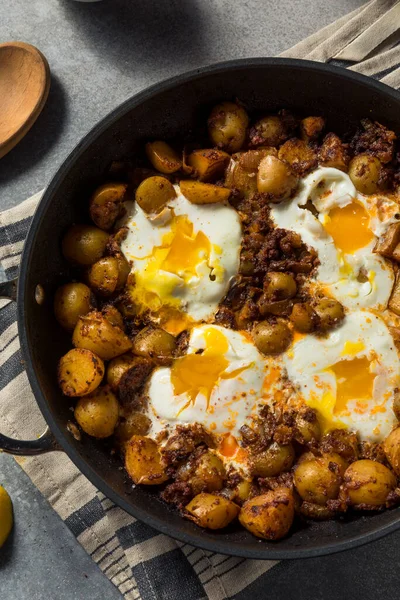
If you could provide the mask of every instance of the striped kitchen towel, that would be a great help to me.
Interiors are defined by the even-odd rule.
[[[114,583],[126,600],[142,599],[147,600],[197,600],[208,597],[213,600],[246,600],[254,596],[255,585],[259,590],[266,573],[277,563],[273,561],[245,560],[204,551],[179,542],[160,534],[130,516],[101,494],[76,468],[64,453],[54,452],[40,457],[17,459],[25,471],[108,578]],[[373,0],[287,51],[282,56],[334,62],[379,79],[393,87],[400,88],[400,2]],[[18,339],[15,304],[0,299],[0,432],[15,438],[28,439],[44,430],[45,424],[36,404],[25,373]],[[17,276],[20,255],[32,216],[41,196],[40,192],[17,207],[0,214],[0,257],[6,278],[11,279]]]

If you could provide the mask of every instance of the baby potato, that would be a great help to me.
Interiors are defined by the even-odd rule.
[[[243,168],[238,161],[232,159],[229,164],[226,173],[225,184],[228,188],[238,190],[245,198],[249,197],[257,192],[257,181],[256,170],[250,171]]]
[[[290,319],[294,326],[296,330],[302,333],[309,333],[315,329],[317,322],[317,317],[316,313],[312,307],[308,304],[304,303],[298,303],[293,306],[290,316]]]
[[[158,445],[155,441],[148,437],[141,435],[134,435],[125,446],[125,467],[128,474],[136,484],[151,485],[161,484],[168,479],[165,469],[162,463]]]
[[[265,295],[271,300],[275,301],[293,298],[297,292],[297,286],[294,277],[290,274],[279,272],[272,272],[267,273],[263,286]]]
[[[80,266],[90,266],[103,256],[109,237],[107,233],[96,227],[88,225],[72,225],[66,233],[62,241],[62,252],[65,258],[73,264]]]
[[[151,421],[145,414],[137,411],[133,411],[122,417],[115,430],[115,435],[119,442],[122,443],[129,441],[134,435],[140,435],[145,436],[150,429]]]
[[[251,128],[250,137],[252,145],[263,145],[276,147],[286,140],[288,136],[287,130],[281,117],[275,115],[271,115],[262,118]]]
[[[227,188],[192,180],[182,180],[179,185],[182,194],[193,204],[211,204],[227,202],[231,194],[231,190]]]
[[[290,196],[297,186],[298,182],[298,177],[293,174],[289,166],[280,159],[273,156],[265,156],[260,163],[257,175],[257,188],[259,193],[267,193],[276,198],[272,201],[278,202]]]
[[[379,182],[381,174],[382,165],[379,159],[368,154],[359,154],[350,161],[348,174],[354,185],[359,192],[369,195],[378,192],[380,187]]]
[[[396,479],[393,473],[387,467],[380,463],[372,460],[365,459],[353,462],[347,469],[344,475],[343,489],[351,505],[356,506],[361,504],[361,508],[375,508],[384,505],[390,492],[396,487]]]
[[[116,397],[108,386],[104,386],[96,389],[94,392],[79,399],[75,408],[74,415],[77,422],[85,433],[95,438],[102,439],[112,435],[116,426],[119,415],[119,405]]]
[[[268,477],[274,477],[285,471],[288,471],[293,465],[295,454],[292,444],[283,445],[273,442],[267,449],[254,455],[251,461],[251,472],[253,476]]]
[[[294,138],[285,142],[279,149],[278,158],[290,165],[291,169],[296,173],[302,175],[314,168],[317,164],[317,155],[314,149],[308,145],[308,143],[303,140]]]
[[[220,150],[212,149],[198,149],[200,150],[195,150],[188,156],[187,161],[188,165],[194,169],[197,177],[204,182],[209,181],[221,175],[223,172],[230,158],[229,154]]]
[[[113,325],[118,327],[122,330],[124,330],[124,325],[123,318],[120,312],[113,305],[109,304],[103,307],[101,311],[104,317]]]
[[[294,501],[292,492],[288,488],[280,487],[253,498],[245,502],[240,511],[239,518],[240,523],[253,534],[257,537],[269,540],[277,540],[285,536],[288,532],[293,522],[294,516]]]
[[[222,460],[215,454],[208,450],[194,460],[190,460],[180,466],[176,474],[176,481],[185,481],[190,484],[194,494],[197,494],[203,491],[211,492],[215,492],[222,489],[224,480],[226,477],[225,469]]]
[[[123,183],[112,183],[114,182],[104,184],[97,188],[91,197],[89,207],[90,217],[97,227],[106,231],[112,228],[119,214],[122,202],[126,192],[127,184]]]
[[[181,159],[172,147],[163,141],[148,142],[145,147],[146,155],[156,170],[164,174],[171,174],[179,170],[182,166],[182,161]]]
[[[176,192],[171,182],[164,177],[158,176],[152,176],[142,181],[136,190],[135,197],[136,202],[146,214],[155,214],[160,212],[170,202],[176,197]]]
[[[292,338],[292,334],[286,322],[282,319],[276,319],[275,322],[262,321],[253,328],[253,339],[258,350],[264,354],[277,354],[285,351],[291,343]]]
[[[95,293],[102,296],[111,296],[116,289],[119,273],[119,268],[118,260],[112,256],[106,256],[93,264],[89,269],[87,275],[89,284]]]
[[[91,293],[89,287],[82,283],[68,283],[59,287],[56,292],[54,302],[54,310],[56,318],[62,327],[69,330],[73,330],[80,316],[87,314],[91,308]]]
[[[132,345],[130,340],[120,328],[113,325],[99,312],[94,311],[79,319],[74,330],[72,340],[75,347],[90,350],[104,360],[109,360],[126,352],[131,349]]]
[[[107,368],[107,382],[115,392],[117,390],[120,381],[123,374],[129,370],[134,365],[138,358],[131,354],[129,353],[118,356],[110,361]]]
[[[336,300],[329,298],[323,298],[317,302],[314,308],[316,313],[319,318],[319,322],[318,326],[320,330],[325,331],[329,330],[335,326],[344,319],[345,313],[342,305]]]
[[[118,276],[116,288],[116,291],[123,289],[125,285],[131,270],[131,266],[125,257],[122,253],[116,253],[115,257],[118,263]]]
[[[99,386],[104,375],[104,364],[101,359],[88,349],[79,349],[71,350],[60,359],[58,367],[58,383],[64,395],[71,397],[76,397],[83,396],[92,392]]]
[[[383,445],[386,456],[388,461],[396,475],[400,476],[400,427],[398,427],[389,434],[389,435],[385,440]]]
[[[315,117],[311,116],[306,118],[301,121],[300,126],[301,135],[302,139],[306,141],[315,140],[323,130],[325,126],[325,121],[323,117]]]
[[[187,512],[191,515],[191,519],[199,526],[205,528],[214,530],[223,528],[236,518],[240,510],[239,506],[224,497],[206,493],[200,493],[193,498],[185,508]]]
[[[208,130],[209,136],[214,145],[231,153],[236,152],[242,147],[246,137],[246,132],[249,121],[246,111],[240,106],[232,102],[224,102],[217,105],[212,109],[208,122]]]
[[[139,356],[153,359],[162,364],[167,364],[172,360],[176,347],[176,341],[173,335],[160,328],[156,327],[150,325],[141,330],[136,336],[133,343],[133,353]]]
[[[297,465],[294,474],[294,484],[300,496],[305,501],[320,505],[325,505],[328,500],[337,498],[339,493],[342,478],[345,468],[345,461],[338,455],[332,454],[330,455],[324,455],[303,461]]]

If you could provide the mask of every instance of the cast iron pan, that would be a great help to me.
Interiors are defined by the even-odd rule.
[[[141,487],[133,489],[116,458],[112,459],[104,445],[86,437],[79,443],[66,431],[66,422],[70,418],[69,401],[62,397],[56,381],[57,359],[70,348],[69,336],[62,331],[53,316],[52,299],[55,288],[69,279],[68,268],[60,254],[60,240],[64,231],[71,223],[86,220],[87,199],[94,187],[104,180],[104,173],[112,160],[135,155],[147,140],[194,136],[200,123],[204,123],[210,107],[222,99],[240,99],[250,111],[273,111],[285,107],[305,115],[323,115],[328,118],[327,130],[342,133],[354,129],[361,118],[370,117],[400,132],[400,94],[376,81],[340,68],[305,61],[261,58],[239,60],[196,70],[153,86],[128,100],[109,115],[85,137],[63,164],[49,186],[35,214],[23,251],[18,290],[18,320],[20,340],[30,382],[39,406],[51,430],[34,442],[15,442],[0,435],[0,446],[13,453],[35,453],[54,449],[55,440],[87,478],[109,498],[132,515],[163,533],[187,543],[213,551],[255,559],[283,559],[316,556],[344,550],[378,538],[400,526],[400,508],[380,513],[348,516],[338,521],[299,523],[287,538],[275,543],[260,541],[236,525],[222,532],[206,531],[183,519],[159,500],[155,490]],[[35,301],[35,289],[38,283],[45,289],[46,301],[40,305]]]

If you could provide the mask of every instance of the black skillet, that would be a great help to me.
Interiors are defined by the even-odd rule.
[[[33,219],[23,252],[17,293],[19,334],[28,376],[38,404],[49,426],[42,438],[29,442],[17,442],[0,435],[0,449],[16,454],[33,454],[61,448],[95,486],[127,512],[163,533],[187,543],[213,551],[255,559],[283,559],[316,556],[344,550],[378,538],[400,527],[400,508],[370,515],[359,514],[333,521],[298,524],[287,538],[275,543],[260,541],[238,526],[222,532],[213,532],[200,529],[171,510],[158,499],[156,491],[141,487],[134,490],[104,445],[86,437],[79,443],[67,432],[66,423],[70,417],[69,402],[61,395],[56,379],[57,360],[70,346],[69,337],[60,329],[53,316],[52,299],[55,288],[69,279],[68,268],[60,253],[60,240],[65,229],[72,223],[87,219],[87,198],[95,186],[104,180],[104,173],[112,160],[135,155],[146,140],[195,137],[211,106],[222,99],[240,99],[250,111],[274,111],[285,107],[305,115],[323,115],[329,119],[327,129],[342,133],[354,129],[361,118],[370,117],[400,132],[400,93],[369,78],[335,67],[306,61],[262,58],[240,60],[202,68],[155,85],[131,98],[111,113],[84,138],[59,169],[43,197]],[[46,301],[39,305],[34,298],[37,284],[43,285]],[[14,296],[15,285],[11,281],[0,289],[4,296]]]

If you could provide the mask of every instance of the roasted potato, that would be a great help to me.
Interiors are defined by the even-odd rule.
[[[396,248],[400,241],[400,222],[392,224],[387,228],[385,232],[377,241],[374,248],[374,252],[391,259]]]
[[[128,441],[135,435],[145,436],[150,429],[151,421],[145,414],[137,411],[132,411],[121,417],[115,431],[115,435],[120,444]]]
[[[319,161],[320,164],[326,167],[336,168],[343,171],[347,171],[348,160],[348,155],[345,147],[339,137],[333,133],[328,133],[324,139],[318,155]]]
[[[270,115],[263,118],[256,122],[250,131],[250,139],[253,146],[265,145],[266,146],[276,147],[283,143],[288,137],[288,131],[282,118],[276,115]]]
[[[231,190],[227,188],[203,182],[190,180],[182,180],[180,183],[180,189],[182,194],[193,204],[211,204],[227,202],[231,194]]]
[[[148,437],[140,435],[134,435],[125,446],[125,467],[128,474],[136,484],[153,485],[161,484],[168,479],[164,466],[162,463],[158,445],[155,441]]]
[[[172,201],[176,196],[175,190],[171,182],[163,176],[153,176],[142,181],[136,190],[135,197],[136,202],[146,214],[156,214],[166,207],[168,203]]]
[[[254,342],[259,351],[265,354],[277,354],[285,351],[291,343],[292,338],[292,334],[286,322],[282,319],[277,319],[273,322],[263,321],[257,324],[253,329],[252,333]]]
[[[352,463],[347,469],[344,475],[343,489],[346,497],[351,505],[365,509],[373,509],[385,505],[388,495],[396,487],[396,479],[393,473],[381,463],[372,460],[364,459]]]
[[[68,230],[62,240],[62,251],[65,258],[73,264],[80,266],[90,266],[103,256],[109,237],[107,233],[96,227],[88,225],[72,225]]]
[[[139,356],[153,359],[160,364],[167,364],[172,360],[176,347],[176,340],[173,335],[160,328],[150,325],[141,330],[136,336],[133,343],[133,353]]]
[[[252,171],[244,169],[237,160],[232,159],[230,162],[226,171],[225,184],[230,189],[237,190],[246,198],[251,196],[257,192],[257,170]]]
[[[290,165],[293,172],[301,176],[316,167],[317,163],[317,152],[303,140],[297,138],[293,138],[285,142],[280,148],[278,154],[278,158]]]
[[[90,350],[104,360],[109,360],[126,352],[131,349],[132,343],[122,330],[118,327],[114,326],[99,312],[94,311],[79,319],[75,328],[72,339],[73,343],[76,348],[82,348]]]
[[[57,289],[54,300],[54,310],[56,318],[62,327],[69,330],[73,330],[80,316],[87,314],[91,309],[91,293],[89,288],[82,283],[67,283]]]
[[[185,481],[190,484],[194,494],[197,494],[203,491],[210,492],[220,491],[222,489],[224,480],[226,475],[223,463],[219,457],[208,449],[207,451],[194,459],[190,459],[181,465],[177,471],[176,476],[176,481]]]
[[[214,145],[231,153],[239,151],[245,141],[247,128],[249,121],[246,111],[240,105],[230,102],[224,102],[215,106],[212,110],[208,122],[208,131],[210,139]]]
[[[139,358],[130,353],[129,353],[118,356],[110,361],[107,368],[107,382],[115,392],[118,388],[119,383],[123,374],[129,370],[134,365]]]
[[[385,440],[383,445],[386,457],[393,470],[397,476],[400,476],[400,426],[399,428],[394,429]]]
[[[323,435],[320,441],[319,448],[323,453],[330,454],[337,454],[343,458],[348,463],[358,459],[359,451],[357,434],[352,431],[341,428],[334,429]]]
[[[302,333],[309,333],[313,331],[317,326],[318,318],[315,311],[309,304],[305,303],[296,303],[293,307],[290,315],[290,319],[294,326],[296,330]]]
[[[71,350],[60,359],[58,367],[58,383],[64,395],[71,397],[77,397],[89,394],[95,390],[100,384],[104,375],[104,363],[100,358],[88,349],[77,348]]]
[[[263,539],[274,540],[280,539],[287,534],[293,522],[294,516],[294,501],[292,492],[288,488],[281,487],[252,498],[245,502],[240,511],[239,518],[240,523],[247,529],[256,536]]]
[[[298,411],[296,415],[295,426],[297,433],[296,440],[303,444],[308,444],[319,440],[321,436],[321,430],[315,410],[308,407],[304,407]]]
[[[268,477],[275,477],[281,473],[289,470],[292,466],[294,461],[295,455],[293,446],[290,444],[284,445],[273,442],[266,450],[255,453],[251,460],[251,473],[253,476]]]
[[[303,140],[308,141],[315,140],[320,134],[323,130],[325,126],[325,121],[323,117],[315,117],[311,116],[302,120],[300,124],[300,128],[301,136]]]
[[[248,172],[256,173],[260,164],[261,160],[267,156],[273,156],[277,157],[278,153],[277,149],[271,146],[272,147],[261,147],[257,149],[249,150],[245,152],[241,152],[233,156],[237,161],[239,166],[244,170]]]
[[[363,194],[369,195],[378,192],[380,186],[380,182],[382,171],[382,165],[378,158],[375,157],[368,154],[359,154],[350,161],[348,172],[349,176],[357,190]]]
[[[257,186],[258,192],[270,194],[274,199],[270,200],[278,202],[289,197],[296,188],[298,183],[298,177],[293,173],[288,165],[278,158],[271,155],[262,159],[259,165],[257,176]]]
[[[97,188],[91,197],[89,207],[90,216],[95,225],[101,229],[106,231],[112,228],[120,212],[122,202],[126,192],[127,184],[123,183],[106,183]]]
[[[346,466],[345,462],[339,455],[333,454],[320,456],[307,460],[302,461],[295,469],[294,476],[294,484],[300,496],[305,501],[320,505],[325,505],[328,500],[337,498],[338,496],[342,479]]]
[[[190,517],[198,526],[212,530],[224,528],[237,517],[240,509],[235,503],[221,496],[205,493],[200,493],[193,498],[185,508]]]
[[[124,330],[124,323],[123,318],[121,314],[116,307],[111,304],[108,304],[103,307],[101,312],[106,319],[114,326],[118,327],[122,330]]]
[[[337,300],[329,298],[323,298],[315,304],[314,309],[319,319],[318,324],[318,328],[322,331],[326,331],[332,328],[336,325],[343,320],[345,315],[343,307]]]
[[[131,270],[131,266],[122,253],[119,253],[114,255],[118,263],[118,276],[116,288],[116,292],[124,288]]]
[[[112,435],[116,426],[119,415],[119,405],[116,397],[109,386],[98,387],[94,392],[79,399],[75,408],[74,415],[77,422],[85,433],[93,437],[101,439]]]
[[[116,289],[119,275],[119,266],[117,258],[110,256],[106,256],[93,264],[89,269],[87,274],[88,282],[92,290],[97,294],[106,297],[112,295]]]
[[[230,159],[229,154],[220,150],[212,149],[198,149],[200,150],[195,150],[187,157],[187,164],[194,169],[196,175],[201,181],[206,182],[218,177],[223,173],[226,166]]]
[[[163,141],[154,141],[146,144],[145,148],[147,157],[156,170],[164,174],[171,174],[179,170],[182,166],[182,161],[173,148]]]

